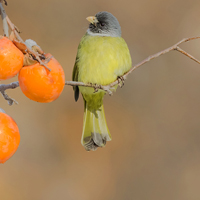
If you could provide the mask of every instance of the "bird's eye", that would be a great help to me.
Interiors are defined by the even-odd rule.
[[[101,26],[105,26],[105,22],[104,24],[102,21]]]

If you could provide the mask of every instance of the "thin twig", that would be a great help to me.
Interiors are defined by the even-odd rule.
[[[11,29],[14,33],[18,40],[26,46],[27,50],[28,53],[34,56],[39,63],[50,71],[52,70],[43,62],[42,61],[39,56],[37,52],[35,52],[31,49],[28,47],[27,46],[21,37],[20,38],[19,32],[20,32],[16,27],[11,21],[7,15],[6,18],[7,22]]]
[[[10,89],[14,89],[18,87],[19,86],[19,82],[13,82],[9,84],[0,84],[0,92],[4,98],[6,101],[7,99],[7,101],[9,105],[13,105],[14,103],[17,104],[19,103],[14,99],[10,97],[6,94],[5,90]]]
[[[14,104],[14,103],[17,104],[19,103],[14,99],[10,97],[6,94],[5,90],[2,91],[0,91],[0,92],[4,98],[6,101],[7,99],[7,101],[10,106]]]
[[[2,3],[0,3],[0,7],[1,17],[3,22],[3,26],[4,36],[9,37],[8,26],[6,18],[6,13],[3,7]]]
[[[198,63],[199,65],[200,63],[200,61],[198,60],[190,54],[185,51],[179,47],[177,46],[175,50],[176,50],[183,54],[187,56],[191,59]]]

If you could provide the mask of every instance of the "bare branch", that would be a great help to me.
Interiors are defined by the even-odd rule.
[[[19,82],[17,81],[18,82],[13,82],[9,84],[0,84],[0,91],[4,91],[8,89],[14,89],[18,87],[19,86]]]
[[[183,54],[196,62],[200,64],[200,61],[185,51],[180,48],[179,45],[186,42],[197,39],[200,39],[200,35],[196,37],[186,38],[182,40],[170,47],[157,53],[150,56],[145,59],[139,63],[135,65],[127,72],[122,76],[118,78],[122,79],[120,80],[125,80],[128,75],[132,72],[139,67],[152,60],[160,56],[170,52],[170,51],[175,50]],[[107,92],[110,96],[112,93],[113,87],[118,84],[119,84],[119,79],[117,79],[117,80],[108,85],[102,85],[87,83],[71,81],[67,81],[66,80],[65,85],[76,86],[90,87],[94,88],[94,92],[96,92],[99,90],[103,90]],[[4,84],[0,84],[0,91],[6,100],[10,102],[11,101],[15,102],[16,101],[7,96],[7,93],[5,96],[5,90],[9,89],[13,89],[19,86],[19,84],[18,82],[14,82],[6,85]]]
[[[184,50],[177,46],[178,47],[174,50],[176,50],[185,55],[199,64],[200,64],[200,61],[198,60],[190,54],[185,51]]]
[[[9,37],[8,26],[6,18],[6,13],[1,2],[0,3],[0,9],[1,17],[3,22],[3,26],[4,36]],[[6,3],[8,2],[4,1],[6,5]]]
[[[14,104],[14,103],[17,104],[19,103],[14,99],[8,96],[5,91],[0,91],[5,100],[7,100],[7,101],[10,106]]]
[[[6,94],[5,90],[10,89],[14,89],[18,87],[19,86],[19,82],[13,82],[9,84],[0,84],[0,92],[4,98],[6,101],[7,99],[7,101],[9,105],[13,105],[14,103],[17,104],[19,103],[14,99],[10,97]]]

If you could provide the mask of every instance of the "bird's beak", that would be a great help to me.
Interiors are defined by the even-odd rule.
[[[90,16],[86,18],[89,22],[95,25],[96,25],[97,22],[98,24],[98,21],[96,17],[94,16]]]

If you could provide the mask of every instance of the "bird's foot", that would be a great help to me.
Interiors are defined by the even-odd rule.
[[[98,92],[98,91],[101,87],[101,86],[95,83],[96,84],[90,83],[89,84],[90,86],[94,88],[94,93]]]
[[[108,86],[110,85],[100,85],[91,83],[87,83],[91,86],[89,87],[93,87],[94,88],[94,92],[92,93],[96,93],[100,90],[104,91],[110,95],[112,95],[113,94],[112,89],[113,89],[115,88]]]
[[[119,76],[117,77],[118,83],[118,85],[122,88],[124,85],[125,80],[123,76]]]

